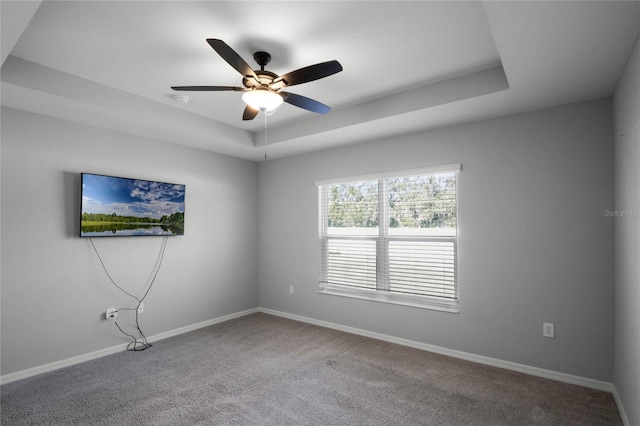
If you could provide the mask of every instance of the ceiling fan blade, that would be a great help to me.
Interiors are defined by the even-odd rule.
[[[255,118],[259,112],[259,110],[253,108],[248,105],[245,108],[243,115],[243,120],[251,120]]]
[[[272,86],[282,81],[286,82],[285,86],[291,86],[308,82],[323,78],[339,72],[343,70],[341,64],[335,60],[320,63],[302,68],[283,75],[274,80]]]
[[[249,89],[239,87],[225,86],[171,86],[171,89],[178,91],[246,91]]]
[[[230,47],[223,41],[218,39],[208,39],[206,40],[215,51],[227,62],[242,75],[248,78],[251,77],[258,81],[258,78],[253,69]]]
[[[293,93],[285,92],[278,92],[283,97],[284,101],[295,106],[320,114],[325,114],[331,110],[331,107],[323,104],[315,100],[299,95]]]

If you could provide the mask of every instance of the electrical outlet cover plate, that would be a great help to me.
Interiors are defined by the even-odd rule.
[[[555,331],[555,327],[553,323],[543,323],[543,336],[545,337],[554,338]]]
[[[143,313],[144,311],[144,303],[140,303],[138,307],[137,308],[137,312],[139,313]]]
[[[108,320],[114,320],[117,316],[117,310],[114,308],[107,308],[105,314],[105,318]]]

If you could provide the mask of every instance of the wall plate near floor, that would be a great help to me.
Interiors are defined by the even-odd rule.
[[[110,320],[115,320],[115,319],[117,316],[117,312],[116,308],[107,308],[105,312],[105,319]]]
[[[554,338],[555,332],[555,327],[553,323],[543,323],[543,336],[545,337]]]

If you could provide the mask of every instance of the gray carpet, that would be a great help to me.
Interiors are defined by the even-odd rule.
[[[1,421],[3,425],[41,424],[174,425],[511,425],[622,425],[612,394],[473,363],[325,328],[258,313],[157,342],[144,352],[124,352],[1,386]]]

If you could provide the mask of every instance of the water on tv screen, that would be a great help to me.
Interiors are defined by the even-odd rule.
[[[81,196],[82,201],[81,210],[80,237],[119,236],[165,236],[184,235],[185,199],[185,185],[144,180],[82,173]]]

